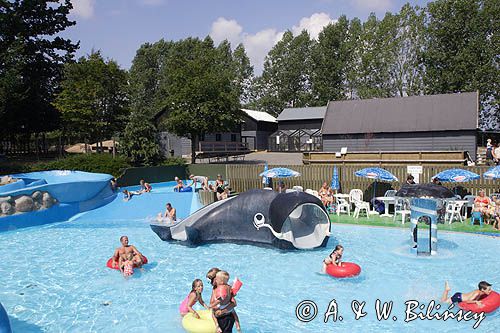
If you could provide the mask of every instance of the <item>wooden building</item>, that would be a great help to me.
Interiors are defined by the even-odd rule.
[[[340,152],[342,147],[347,147],[348,151],[382,151],[386,152],[395,151],[467,151],[472,159],[476,158],[479,101],[477,92],[463,93],[377,99],[334,101],[329,102],[322,126],[323,152]]]
[[[271,134],[277,130],[278,126],[276,118],[266,112],[245,109],[241,109],[244,113],[243,117],[243,121],[241,125],[241,141],[246,144],[249,150],[268,150],[268,139]]]
[[[269,140],[269,151],[288,151],[292,152],[309,151],[321,151],[322,147],[322,138],[321,129],[327,106],[321,107],[286,108],[277,116],[278,130],[270,135]]]

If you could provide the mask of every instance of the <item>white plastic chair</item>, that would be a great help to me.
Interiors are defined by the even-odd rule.
[[[270,187],[265,187],[262,189],[267,190],[272,190],[270,191],[274,190]]]
[[[363,194],[362,190],[358,189],[352,189],[349,193],[349,198],[351,202],[358,201],[363,201]]]
[[[368,202],[360,201],[354,201],[355,210],[354,211],[353,217],[358,218],[359,218],[359,215],[362,210],[365,210],[366,216],[369,219],[370,206]]]
[[[286,188],[285,193],[288,193],[297,192],[297,190],[293,189],[287,189]]]
[[[397,215],[401,215],[402,220],[402,224],[404,224],[408,216],[409,217],[410,217],[411,211],[409,208],[409,203],[407,199],[406,198],[396,197],[395,202],[395,207],[393,221],[396,222],[397,216]]]
[[[337,214],[339,217],[340,213],[346,213],[350,216],[351,205],[350,204],[346,199],[336,197],[336,206]]]
[[[355,207],[353,217],[358,218],[361,211],[365,209],[367,218],[369,218],[370,204],[367,202],[363,201],[363,194],[362,190],[358,189],[353,189],[349,192],[349,196],[350,202],[355,205],[353,206]]]
[[[292,189],[298,192],[302,192],[304,191],[302,186],[293,186],[293,187]]]
[[[446,205],[445,220],[444,222],[446,223],[447,219],[449,224],[451,224],[453,220],[457,217],[460,222],[462,223],[463,221],[461,213],[462,208],[463,204],[462,202],[450,201],[448,201]]]

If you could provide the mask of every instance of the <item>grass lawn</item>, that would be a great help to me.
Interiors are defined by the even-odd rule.
[[[354,218],[345,214],[338,216],[335,214],[330,214],[330,219],[332,223],[361,225],[374,226],[394,227],[401,228],[410,228],[410,223],[409,221],[402,225],[400,217],[398,222],[393,222],[393,217],[381,217],[377,215],[371,215],[369,219],[365,217],[361,217],[357,219]],[[483,224],[483,227],[478,224],[470,225],[470,218],[462,223],[458,222],[454,222],[451,224],[446,224],[438,223],[438,230],[445,230],[462,232],[481,233],[485,232],[498,234],[500,237],[500,230],[495,229],[490,225]],[[423,223],[419,223],[419,228],[427,226]]]

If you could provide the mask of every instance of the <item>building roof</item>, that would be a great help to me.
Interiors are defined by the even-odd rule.
[[[242,111],[246,113],[248,116],[256,121],[260,121],[267,122],[276,123],[277,121],[275,117],[270,114],[266,112],[246,109],[242,109]]]
[[[282,121],[295,120],[323,119],[327,110],[327,106],[320,107],[314,107],[292,108],[286,108],[279,114],[277,118],[278,122]]]
[[[334,134],[377,133],[435,131],[460,130],[476,130],[478,126],[478,92],[448,94],[392,98],[357,100],[333,101],[329,102],[322,128],[322,134]]]

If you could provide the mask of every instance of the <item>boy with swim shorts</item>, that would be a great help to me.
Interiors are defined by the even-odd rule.
[[[463,302],[471,304],[476,304],[480,307],[483,306],[480,300],[484,296],[490,294],[492,290],[491,288],[491,284],[485,281],[481,281],[478,285],[478,289],[467,293],[463,293],[457,292],[452,297],[448,298],[448,293],[451,289],[447,281],[445,283],[445,289],[441,298],[441,302],[452,303],[458,303]]]

